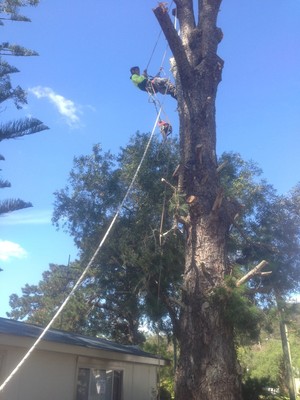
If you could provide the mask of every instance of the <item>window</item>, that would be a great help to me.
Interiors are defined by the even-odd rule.
[[[76,400],[121,400],[122,388],[122,371],[114,370],[106,370],[94,368],[79,368],[78,372],[77,387],[77,391]]]

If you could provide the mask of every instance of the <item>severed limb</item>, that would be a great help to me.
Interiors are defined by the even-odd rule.
[[[262,275],[267,275],[272,272],[260,272],[268,263],[267,261],[263,260],[255,267],[251,270],[245,275],[240,279],[237,281],[236,286],[238,287],[240,286],[251,279],[254,276],[259,274]]]

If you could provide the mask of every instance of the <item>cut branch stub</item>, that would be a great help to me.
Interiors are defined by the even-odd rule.
[[[189,195],[191,196],[188,196],[186,200],[187,204],[191,205],[196,203],[198,201],[198,197],[194,195]]]
[[[240,286],[251,279],[254,276],[260,274],[261,269],[265,267],[268,263],[267,261],[263,260],[255,267],[251,270],[245,275],[240,279],[237,281],[236,286],[238,287]]]

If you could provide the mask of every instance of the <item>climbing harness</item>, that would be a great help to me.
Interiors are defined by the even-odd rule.
[[[158,126],[164,138],[164,139],[172,133],[172,127],[168,122],[161,120],[158,122]]]

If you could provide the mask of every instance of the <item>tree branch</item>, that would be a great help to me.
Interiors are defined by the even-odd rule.
[[[209,23],[212,27],[216,26],[216,24],[217,18],[222,0],[198,0],[198,26],[200,27],[204,25],[206,20],[209,19]]]
[[[176,30],[173,25],[166,8],[163,3],[159,3],[158,7],[152,10],[157,19],[166,38],[176,62],[176,66],[179,74],[181,77],[189,75],[191,76],[191,67],[188,60],[184,47],[180,38]]]
[[[255,267],[251,270],[245,275],[240,279],[237,281],[236,286],[238,287],[240,286],[251,279],[253,276],[259,274],[261,269],[265,267],[268,263],[267,261],[263,260]]]
[[[177,191],[176,187],[175,187],[171,184],[164,178],[161,178],[161,182],[165,184],[170,187],[173,191],[174,192],[176,192]]]
[[[198,8],[199,12],[198,23],[198,27],[201,31],[202,35],[202,58],[206,57],[211,54],[215,55],[217,51],[218,44],[221,40],[223,36],[222,31],[216,26],[217,18],[219,11],[220,5],[222,0],[198,0],[199,5]]]
[[[196,25],[195,22],[194,12],[193,7],[193,1],[191,0],[174,0],[175,3],[177,7],[176,8],[176,15],[179,21],[180,25],[180,29],[184,36],[192,30],[190,29],[194,29]]]

